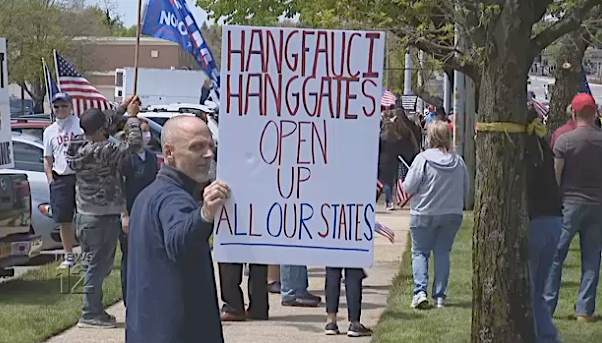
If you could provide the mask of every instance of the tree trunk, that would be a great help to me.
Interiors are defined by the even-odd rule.
[[[558,44],[560,53],[555,59],[556,69],[554,76],[556,81],[551,93],[550,110],[550,116],[547,124],[549,129],[548,136],[550,137],[556,129],[564,124],[570,117],[566,110],[572,99],[579,89],[581,72],[582,72],[582,63],[585,51],[589,45],[588,39],[583,38],[587,36],[587,30],[582,29],[569,34],[561,38]],[[568,68],[565,68],[565,63]]]
[[[479,132],[476,139],[476,180],[473,246],[473,297],[471,343],[531,343],[535,341],[529,295],[527,230],[528,226],[525,193],[525,171],[523,165],[525,135],[500,132]],[[504,9],[496,28],[483,70],[480,86],[478,122],[499,122],[526,123],[527,74],[533,58],[529,58],[532,15],[517,3]]]
[[[46,94],[45,85],[41,82],[34,82],[28,86],[22,82],[20,85],[28,94],[32,98],[33,102],[33,113],[44,113],[44,102]]]

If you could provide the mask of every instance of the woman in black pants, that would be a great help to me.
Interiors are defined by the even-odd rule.
[[[349,328],[346,336],[353,337],[371,336],[372,331],[360,324],[362,301],[362,283],[365,276],[363,269],[359,268],[340,268],[326,267],[326,310],[328,318],[325,330],[326,335],[336,335],[340,333],[336,320],[339,307],[339,301],[341,286],[342,271],[345,271],[345,282],[349,324]]]

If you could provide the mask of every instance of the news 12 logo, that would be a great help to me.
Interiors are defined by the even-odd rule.
[[[56,270],[60,281],[60,294],[93,294],[94,289],[87,289],[84,285],[84,281],[85,273],[80,263],[86,259],[90,260],[92,256],[90,253],[79,255],[74,266]]]

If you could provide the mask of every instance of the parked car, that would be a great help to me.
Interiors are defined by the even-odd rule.
[[[13,132],[12,134],[15,168],[13,169],[1,169],[0,173],[21,173],[26,174],[29,181],[32,208],[31,212],[31,224],[35,233],[42,236],[43,241],[42,250],[47,250],[62,249],[59,227],[51,217],[49,186],[44,172],[43,159],[43,141],[37,137],[25,134]]]
[[[152,111],[142,112],[137,116],[142,119],[146,119],[154,122],[162,127],[165,123],[165,122],[173,117],[182,115],[189,116],[198,116],[198,113],[191,112],[169,111],[157,111]],[[208,114],[207,119],[208,125],[213,137],[216,144],[216,146],[219,141],[219,132],[218,123],[214,117]],[[196,106],[202,106],[201,104]]]
[[[14,271],[11,267],[25,264],[32,258],[39,254],[42,248],[43,238],[39,235],[35,234],[32,228],[31,217],[31,199],[30,186],[27,175],[12,171],[0,172],[0,277],[10,277],[14,276]]]
[[[46,128],[52,124],[50,118],[47,114],[46,117],[40,116],[26,116],[18,118],[14,118],[11,122],[12,131],[36,137],[41,140],[43,140],[43,133]],[[160,139],[162,127],[152,120],[140,117],[139,119],[148,123],[150,128],[151,134],[156,141],[160,142]],[[151,149],[157,156],[159,165],[163,165],[163,155],[160,146],[152,146]]]

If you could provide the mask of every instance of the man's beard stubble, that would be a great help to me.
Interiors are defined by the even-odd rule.
[[[215,180],[216,176],[216,162],[212,158],[211,163],[208,172],[204,174],[199,174],[195,179],[196,182],[199,183],[211,182]]]

